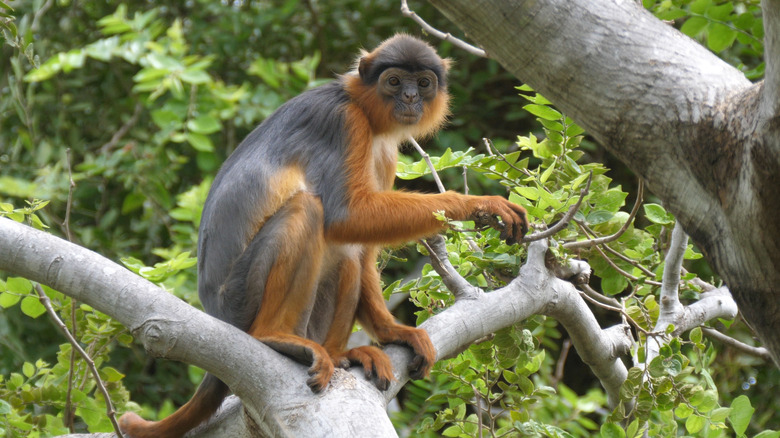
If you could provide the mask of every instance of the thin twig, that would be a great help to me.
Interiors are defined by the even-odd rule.
[[[572,341],[568,338],[563,341],[561,349],[561,353],[556,363],[554,378],[554,383],[553,387],[557,388],[558,384],[562,381],[563,377],[565,364],[570,350],[572,346]]]
[[[110,141],[102,145],[100,149],[101,153],[105,153],[113,149],[116,145],[127,133],[137,122],[141,113],[143,107],[141,103],[137,103],[134,109],[134,112],[131,117],[111,138]]]
[[[401,0],[401,14],[410,18],[420,25],[425,32],[445,41],[448,41],[452,43],[456,46],[474,55],[482,57],[488,57],[485,51],[479,48],[469,44],[455,37],[449,33],[445,33],[438,30],[433,27],[426,22],[408,7],[407,0]]]
[[[75,411],[72,401],[72,393],[75,373],[76,353],[76,348],[71,350],[69,371],[68,376],[68,382],[64,412],[64,420],[71,433],[75,433]],[[63,223],[63,227],[68,241],[73,242],[72,235],[69,223],[72,206],[73,194],[75,187],[75,183],[72,176],[71,149],[67,147],[66,152],[66,163],[68,171],[69,188],[65,216]],[[74,298],[70,298],[71,302],[71,310],[70,314],[72,335],[76,339],[77,321],[77,302]]]
[[[36,12],[33,19],[30,29],[35,33],[39,30],[40,21],[45,13],[53,6],[53,0],[47,0]]]
[[[636,201],[627,220],[617,232],[609,236],[598,238],[580,241],[569,242],[562,245],[565,249],[586,248],[611,242],[621,237],[632,223],[642,203],[643,197],[643,183],[640,179],[639,183],[637,197]]]
[[[118,438],[124,438],[115,417],[116,412],[114,408],[109,394],[99,374],[94,362],[89,355],[85,352],[64,323],[59,317],[53,307],[49,298],[45,293],[39,284],[35,284],[35,289],[39,297],[40,301],[55,324],[61,330],[73,347],[81,356],[89,368],[95,380],[97,385],[104,397],[107,409],[107,414],[113,426]]]
[[[75,187],[75,183],[73,179],[71,167],[71,149],[67,147],[66,151],[66,164],[68,172],[69,188],[68,197],[67,199],[65,217],[63,223],[63,227],[68,241],[72,242],[72,236],[69,224],[72,205],[73,197],[73,192]]]
[[[552,236],[567,226],[576,213],[585,197],[588,193],[592,180],[593,173],[591,172],[586,185],[580,192],[580,196],[576,203],[570,207],[566,214],[552,227],[546,230],[527,236],[520,240],[520,243],[526,243],[543,239]]]
[[[464,190],[464,194],[467,195],[469,194],[468,177],[468,167],[464,165],[462,168],[462,173]]]
[[[477,297],[481,294],[481,290],[467,282],[463,277],[459,275],[447,257],[446,245],[444,239],[441,235],[436,235],[428,239],[421,241],[428,251],[431,259],[431,265],[441,278],[444,284],[453,294],[456,300],[463,299],[473,299]]]
[[[493,156],[497,155],[501,160],[513,169],[529,177],[533,176],[528,169],[519,168],[507,160],[506,156],[497,149],[490,139],[486,138],[482,138],[488,152],[489,156]]]
[[[755,347],[744,343],[738,340],[724,334],[710,327],[701,327],[704,334],[711,338],[745,353],[762,358],[766,361],[771,363],[772,359],[768,350],[763,347]]]
[[[629,273],[621,268],[605,254],[601,248],[601,244],[594,247],[597,251],[612,268],[625,277],[632,281],[639,281],[639,278]],[[657,286],[661,286],[661,282],[656,281],[652,280],[645,280],[645,284]],[[583,232],[587,233],[587,227],[579,222],[575,221],[580,228]]]
[[[421,147],[412,136],[409,136],[407,140],[410,142],[421,155],[425,161],[429,168],[437,185],[439,192],[442,193],[446,192],[446,190],[429,156]],[[471,237],[467,237],[466,240],[471,250],[475,252],[479,252],[480,250],[479,246],[477,245]],[[465,190],[468,191],[467,185]]]
[[[432,173],[434,179],[440,192],[443,193],[446,191],[430,159],[430,157],[421,147],[411,135],[407,139],[414,147],[420,154],[427,164]]]
[[[609,245],[604,244],[600,246],[608,252],[614,255],[624,261],[641,270],[644,274],[654,278],[655,274],[639,262],[609,247]],[[587,226],[586,229],[590,230]]]
[[[595,305],[604,309],[620,313],[626,321],[627,321],[639,331],[648,336],[652,335],[653,333],[643,328],[634,320],[627,313],[622,307],[617,307],[601,302],[593,297],[600,295],[588,285],[585,284],[580,286],[584,289],[580,291],[580,296]]]
[[[481,395],[476,387],[472,384],[472,388],[476,401],[476,406],[478,426],[478,437],[481,438],[483,437],[483,431],[482,410],[481,403],[482,399]]]

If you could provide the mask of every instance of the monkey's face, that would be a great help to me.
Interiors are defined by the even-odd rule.
[[[432,101],[436,97],[438,90],[438,79],[433,71],[427,70],[412,72],[396,67],[392,67],[385,70],[380,74],[378,82],[378,89],[387,104],[393,105],[393,115],[397,122],[406,125],[416,124],[423,117],[424,103]]]

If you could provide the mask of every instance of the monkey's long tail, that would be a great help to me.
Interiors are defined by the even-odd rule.
[[[124,414],[119,421],[120,427],[125,434],[131,438],[178,438],[213,415],[229,392],[228,386],[211,374],[206,374],[194,395],[187,403],[171,415],[158,422],[146,421],[136,414],[131,412]]]

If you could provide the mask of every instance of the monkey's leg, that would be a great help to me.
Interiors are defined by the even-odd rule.
[[[271,239],[278,242],[274,251],[258,252],[258,258],[274,257],[273,264],[265,280],[252,278],[252,272],[248,272],[247,295],[252,295],[255,288],[262,296],[261,307],[248,330],[249,334],[278,351],[291,356],[302,362],[311,364],[307,383],[313,391],[318,392],[328,385],[334,367],[329,355],[323,347],[315,342],[295,334],[303,316],[307,317],[313,304],[324,251],[323,214],[321,201],[310,193],[300,192],[289,200],[258,233],[268,232],[270,222],[274,222]],[[268,260],[257,260],[257,265],[263,265]],[[264,281],[265,285],[258,285],[257,281]],[[266,240],[256,239],[253,243]]]
[[[136,414],[131,412],[125,413],[119,420],[121,430],[131,438],[177,438],[182,436],[188,431],[212,415],[219,407],[229,391],[228,386],[212,375],[207,373],[196,392],[190,400],[173,414],[158,422],[146,421]]]
[[[338,366],[346,368],[353,364],[359,364],[363,367],[366,378],[370,379],[376,376],[376,386],[381,390],[387,389],[390,381],[394,380],[391,364],[386,354],[378,348],[371,346],[361,346],[346,351],[347,343],[353,327],[360,294],[360,280],[361,266],[359,258],[348,257],[344,260],[339,268],[339,280],[334,315],[323,346],[330,355],[334,363]]]
[[[436,352],[425,330],[396,323],[394,318],[387,308],[382,293],[379,276],[375,263],[378,252],[377,248],[368,248],[362,260],[361,283],[361,290],[357,313],[358,320],[363,328],[374,338],[382,344],[390,343],[407,345],[413,349],[415,355],[408,368],[411,378],[418,379],[427,376],[430,372],[436,357]]]

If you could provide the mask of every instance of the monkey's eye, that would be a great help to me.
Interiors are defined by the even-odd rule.
[[[401,80],[397,77],[393,76],[388,79],[388,84],[392,86],[396,86],[400,85]]]
[[[419,80],[418,83],[419,86],[424,88],[429,86],[431,83],[430,79],[426,78],[423,78]]]

